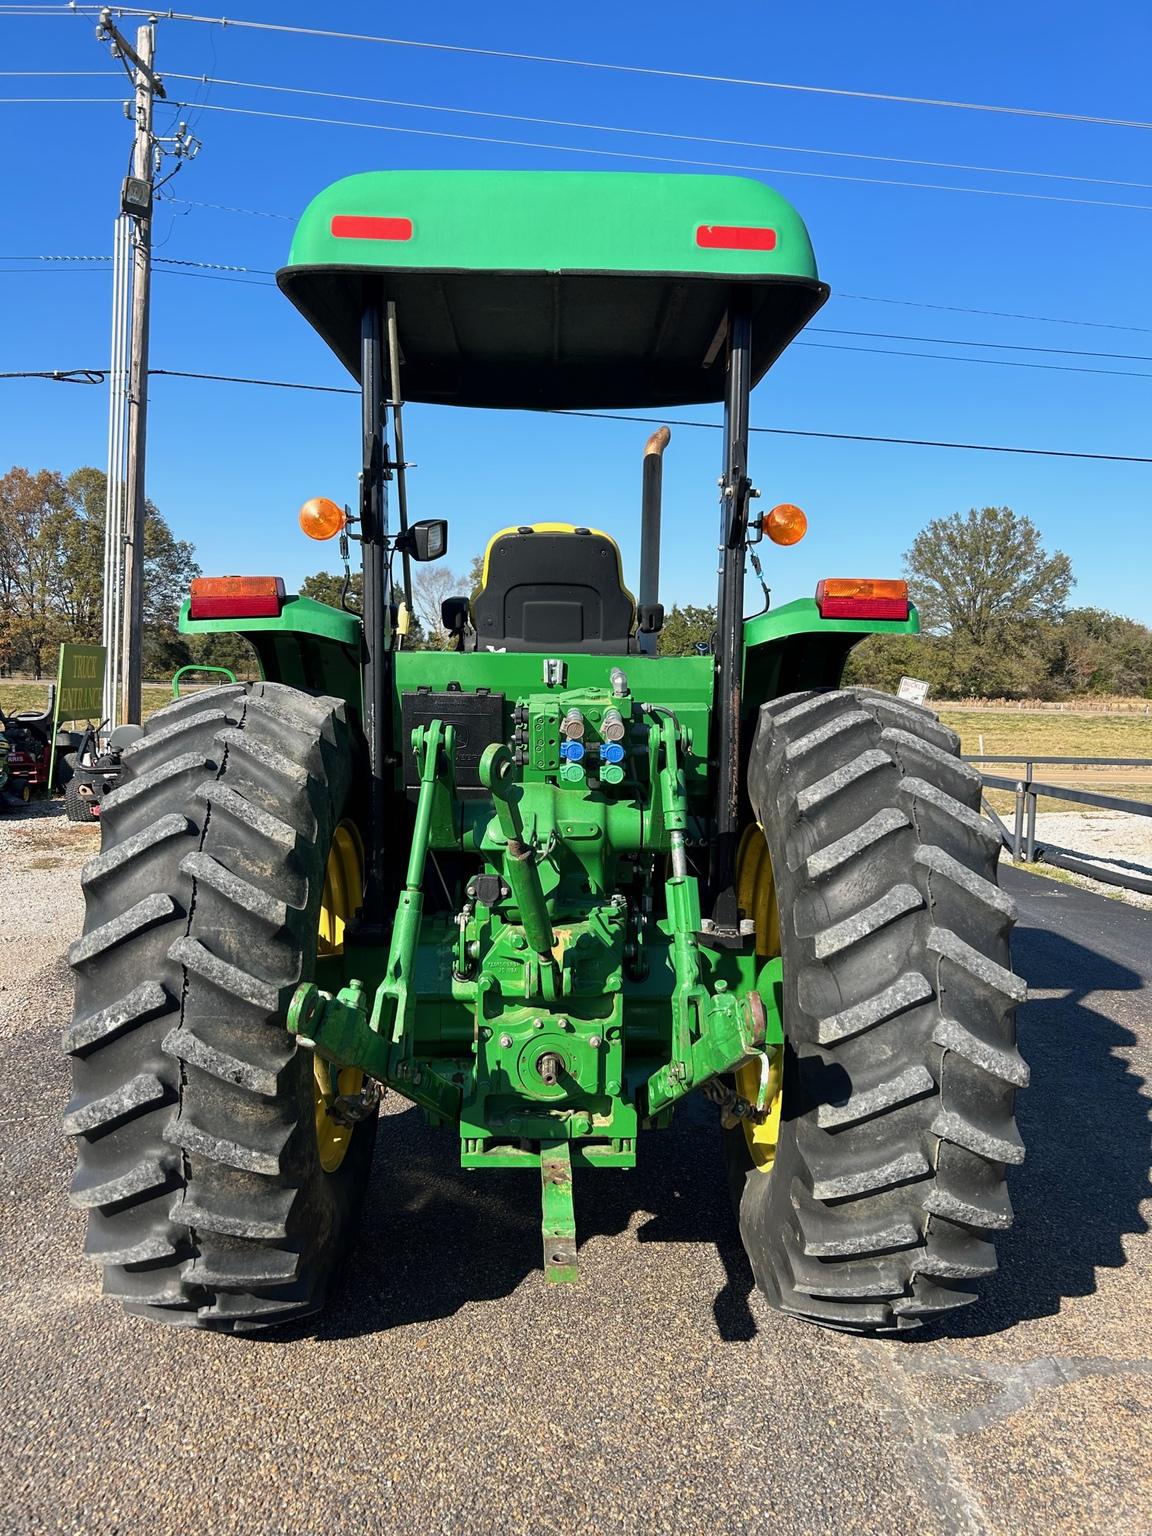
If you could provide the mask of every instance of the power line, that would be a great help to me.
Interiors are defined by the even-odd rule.
[[[1152,212],[1152,204],[1138,204],[1108,199],[1092,199],[1063,195],[988,188],[969,187],[874,177],[668,156],[584,146],[576,146],[414,127],[270,111],[212,103],[172,102],[172,106],[258,118],[328,126],[336,126],[508,147],[529,148],[554,152],[695,167],[711,170],[724,170],[921,190],[933,190],[1003,198]]]
[[[70,105],[85,104],[95,104],[124,106],[125,96],[113,98],[47,97],[0,97],[0,104],[66,104]]]
[[[658,155],[630,151],[544,142],[270,111],[203,102],[171,101],[167,105],[201,113],[207,111],[323,126],[335,126],[449,140],[636,161],[693,167],[708,170],[722,170],[918,190],[926,190],[1131,211],[1152,211],[1152,204],[995,188],[972,187],[791,168]],[[13,104],[122,104],[122,98],[35,97],[0,97],[0,105]],[[1136,186],[1150,185],[1139,183],[1115,183]]]
[[[253,269],[245,266],[154,256],[153,261],[164,269],[158,275],[202,278],[212,280],[237,282],[244,285],[271,288],[276,285],[261,279],[273,277],[274,273],[267,269]],[[107,264],[113,259],[109,256],[40,255],[0,256],[0,262],[19,261],[33,261],[48,264],[42,267],[0,267],[0,275],[73,272],[102,272],[107,268],[96,264]],[[242,276],[226,276],[217,274],[253,274],[254,281]]]
[[[749,430],[753,433],[825,440],[857,442],[1109,462],[1152,464],[1152,457],[1067,450],[1056,450],[1015,445],[1002,445],[864,434],[752,426]],[[360,391],[352,387],[324,386],[300,382],[167,369],[149,369],[149,375],[359,397]],[[71,375],[90,375],[78,382],[101,382],[105,375],[103,370],[74,369],[0,374],[0,379],[36,378],[72,382]],[[644,424],[664,424],[664,418],[595,411],[556,410],[539,413],[563,416]],[[723,430],[720,423],[676,419],[674,424],[680,428]]]
[[[1152,327],[1147,327],[1073,317],[1059,317],[1021,312],[1008,312],[979,307],[953,305],[927,301],[916,301],[837,290],[831,296],[838,301],[868,302],[951,313],[970,314],[984,317],[1009,319],[1029,322],[1109,329],[1144,334],[1152,334]],[[296,223],[298,216],[275,212],[165,196],[161,201],[172,202],[187,206]]]
[[[965,346],[1063,356],[1152,362],[1152,354],[1134,354],[1002,343],[965,338],[946,338],[817,326],[807,326],[804,335],[815,333],[873,339],[896,340],[928,345]],[[257,269],[246,266],[157,256],[154,261],[167,267],[195,269],[205,272],[241,274],[272,278],[276,275],[273,269]],[[112,259],[104,255],[34,254],[0,256],[0,262],[33,261],[48,263],[104,263]],[[900,352],[894,349],[843,348],[858,351],[876,351],[886,355],[930,357],[934,354]],[[1074,371],[1113,374],[1117,376],[1149,377],[1142,373],[1113,370],[1068,369]],[[959,312],[993,315],[999,312],[976,310],[959,310],[957,306],[925,305],[917,307],[955,310]],[[941,360],[980,363],[998,360],[941,357]],[[1100,325],[1104,322],[1061,320],[1052,323]],[[7,271],[27,271],[36,269],[0,268],[0,275]],[[1011,316],[1036,320],[1050,320],[1054,317]],[[837,297],[863,299],[869,296],[845,294]],[[197,275],[190,271],[169,273],[165,275]],[[907,301],[878,299],[874,302],[902,303]],[[1041,367],[1046,365],[1021,363],[1017,366]],[[1144,330],[1138,327],[1108,327],[1117,329]],[[275,286],[265,282],[253,286]]]
[[[257,210],[236,206],[168,196],[163,196],[160,201],[174,203],[190,207],[229,212],[234,214],[254,216],[295,223],[298,216],[264,210]]]
[[[259,286],[269,290],[275,290],[276,284],[261,278],[248,278],[201,271],[192,271],[168,268],[158,271],[156,275],[163,277],[175,277],[233,283],[245,286]]]
[[[996,188],[973,187],[728,162],[551,143],[269,111],[202,102],[172,101],[170,106],[200,113],[207,111],[325,126],[336,126],[478,143],[702,168],[920,190],[925,190],[1136,211],[1152,211],[1152,205]],[[659,130],[633,129],[462,109],[326,92],[298,91],[294,88],[225,81],[205,76],[179,75],[175,78],[331,97],[341,100],[379,102],[412,109],[451,112],[468,115],[706,143],[742,145],[791,153],[973,171],[980,173],[1032,177],[1105,186],[1152,189],[1152,184],[1048,172],[903,158],[669,133]],[[122,98],[36,97],[0,97],[0,104],[122,104]],[[237,208],[225,210],[278,218],[289,216]],[[191,206],[224,207],[205,203]]]
[[[348,387],[326,386],[304,383],[166,369],[151,369],[150,375],[227,383],[253,385],[283,389],[360,396],[360,390]]]
[[[259,286],[269,290],[275,289],[275,284],[262,278],[249,278],[202,271],[192,271],[181,268],[165,268],[157,271],[155,275],[234,283],[246,286]],[[16,267],[0,268],[0,277],[11,275],[104,275],[109,268],[93,265]]]
[[[1152,327],[1144,327],[1066,317],[1056,317],[1014,312],[1005,312],[986,309],[868,295],[863,295],[847,292],[837,292],[832,296],[838,299],[886,304],[948,312],[1042,323],[1083,326],[1152,334]]]
[[[223,17],[210,17],[170,11],[158,13],[147,9],[116,7],[117,15],[147,16],[161,14],[164,19],[261,31],[510,60],[664,78],[883,102],[1029,117],[1060,121],[1152,130],[1152,122],[1064,112],[1011,105],[981,103],[777,81],[506,50]],[[56,13],[46,7],[47,14],[76,14],[71,8]]]
[[[833,440],[1002,453],[1126,463],[1152,463],[1152,456],[1139,456],[950,441],[762,427],[751,427],[753,433]],[[289,381],[173,370],[150,370],[155,374],[171,377],[358,396],[360,391],[352,387],[320,386]],[[606,412],[557,410],[540,413],[646,424],[664,424],[664,418]],[[675,426],[711,430],[722,430],[721,423],[675,420]]]
[[[969,306],[950,305],[926,301],[916,301],[837,290],[831,295],[834,299],[902,306],[951,313],[958,313],[1039,323],[1110,329],[1152,335],[1152,328],[1073,317],[1058,317],[1020,312],[1008,312]],[[174,197],[162,197],[161,201],[177,203],[186,206],[295,223],[298,216],[275,212]]]
[[[753,433],[817,439],[926,447],[933,448],[1129,463],[1152,463],[1152,456],[1121,455],[1067,450],[1053,450],[1030,447],[846,433],[838,433],[752,426],[748,430]],[[665,418],[587,411],[555,411],[547,414],[579,416],[644,424],[665,424]],[[722,430],[721,423],[675,420],[674,426]]]
[[[1007,367],[1049,371],[1059,371],[1120,377],[1152,378],[1152,374],[1136,371],[1089,368],[1065,364],[1049,364],[1014,360],[958,357],[953,355],[906,351],[898,349],[862,347],[839,343],[809,342],[798,340],[791,342],[791,347],[802,347],[908,358],[919,358],[977,365]],[[961,345],[972,343],[957,343]]]
[[[20,255],[0,256],[0,261],[33,261],[66,263],[108,262],[113,258],[109,255],[33,254],[22,254]]]
[[[407,100],[175,72],[168,72],[165,78],[192,81],[237,88],[472,117],[658,139],[855,160],[938,169],[1053,180],[1152,191],[1152,183],[1112,179],[1075,174],[939,161],[728,138],[574,120],[557,119]]]
[[[275,272],[270,269],[255,269],[242,265],[218,263],[186,259],[155,257],[156,262],[171,266],[206,269],[220,272],[239,273],[249,273],[269,277],[275,277]]]
[[[1152,354],[1132,354],[1001,343],[964,338],[960,339],[877,332],[809,325],[804,334],[814,333],[872,339],[897,340],[927,345],[966,346],[1063,356],[1152,362]],[[208,272],[249,275],[268,278],[276,276],[272,269],[256,269],[237,264],[225,264],[181,258],[168,258],[156,256],[155,262],[166,267],[197,270],[173,272],[166,275],[197,275]],[[38,254],[0,257],[0,262],[17,261],[35,261],[47,263],[98,263],[111,261],[109,256]],[[998,363],[993,359],[961,358],[925,353],[912,353],[894,349],[842,347],[838,349],[898,356],[934,358],[947,361],[977,363]],[[1151,375],[1133,371],[1071,368],[1060,369],[1058,365],[1031,364],[1020,362],[1013,365],[1024,367],[1047,367],[1054,370],[1098,373],[1116,376],[1147,377]],[[797,340],[794,345],[824,346],[833,350],[833,344],[821,344]],[[0,276],[6,271],[37,270],[0,268]],[[263,283],[249,285],[274,286]]]
[[[915,343],[954,346],[974,345],[981,348],[1020,351],[1066,356],[1152,362],[1152,355],[1104,352],[991,342],[966,339],[932,337],[842,329],[810,325],[805,328],[804,334],[816,333],[865,338],[906,341]]]
[[[100,384],[105,381],[106,371],[95,369],[72,369],[66,370],[8,372],[0,373],[0,379],[45,379],[59,382],[89,384]]]

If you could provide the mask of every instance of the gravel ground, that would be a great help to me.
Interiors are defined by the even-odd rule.
[[[554,1290],[540,1278],[536,1185],[526,1175],[459,1171],[451,1139],[392,1098],[379,1142],[377,1179],[342,1293],[321,1322],[255,1341],[163,1330],[125,1317],[98,1298],[96,1276],[81,1256],[82,1222],[66,1205],[71,1158],[56,1129],[69,1090],[57,1040],[70,1005],[62,951],[81,921],[76,872],[99,835],[44,809],[0,819],[4,898],[0,966],[0,1428],[0,1529],[14,1533],[79,1532],[291,1536],[315,1532],[467,1532],[471,1536],[535,1536],[590,1527],[617,1533],[881,1533],[885,1536],[1142,1536],[1152,1528],[1152,1364],[1148,1361],[1152,1289],[1147,1208],[1150,917],[1014,871],[1005,880],[1024,905],[1016,962],[1035,988],[1020,1031],[1035,1079],[1020,1108],[1029,1159],[1012,1184],[1018,1219],[983,1302],[909,1344],[872,1343],[783,1320],[760,1305],[727,1213],[711,1109],[695,1103],[672,1132],[644,1139],[636,1172],[590,1174],[576,1186],[583,1284]]]
[[[1152,817],[1107,812],[1093,815],[1069,812],[1037,814],[1037,844],[1099,865],[1104,870],[1152,881]],[[1152,895],[1111,886],[1104,882],[1069,874],[1071,880],[1087,889],[1120,898],[1132,905],[1152,909]]]

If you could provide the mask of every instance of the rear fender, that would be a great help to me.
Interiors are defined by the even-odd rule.
[[[790,692],[839,687],[849,651],[862,639],[873,634],[917,635],[920,631],[919,615],[911,604],[907,620],[822,619],[814,599],[799,599],[744,622],[745,653],[743,695],[747,709],[755,711],[764,702]]]
[[[240,634],[254,647],[263,679],[344,699],[358,718],[361,710],[362,623],[360,617],[304,597],[288,596],[278,617],[190,619],[190,601],[183,603],[179,624],[181,634]]]

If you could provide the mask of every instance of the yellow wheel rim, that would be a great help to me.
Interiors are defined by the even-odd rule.
[[[771,860],[763,833],[758,824],[750,824],[742,835],[738,852],[737,875],[737,895],[740,908],[755,923],[756,953],[761,962],[780,956],[780,918]],[[778,1046],[770,1058],[765,1097],[766,1111],[761,1119],[743,1118],[741,1123],[754,1167],[761,1173],[769,1173],[774,1164],[781,1120],[783,1051]],[[753,1060],[735,1070],[736,1092],[752,1103],[757,1103],[761,1089],[761,1062]]]
[[[318,958],[329,958],[343,953],[346,926],[361,904],[364,880],[362,843],[354,825],[346,821],[339,824],[335,831],[326,867],[318,930]],[[331,1106],[338,1095],[358,1095],[364,1086],[364,1073],[358,1068],[338,1069],[313,1052],[313,1089],[317,1151],[322,1168],[328,1173],[337,1172],[347,1153],[355,1127],[332,1118]]]

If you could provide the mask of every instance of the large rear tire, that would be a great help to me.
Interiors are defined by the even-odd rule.
[[[73,1061],[74,1093],[63,1122],[79,1149],[71,1201],[88,1212],[87,1255],[103,1268],[105,1290],[132,1312],[170,1323],[229,1331],[285,1322],[322,1306],[354,1229],[375,1135],[374,1115],[352,1128],[334,1168],[324,1145],[313,1058],[283,1026],[294,988],[313,976],[325,883],[352,777],[354,750],[343,703],[270,683],[221,687],[180,700],[149,718],[142,737],[124,752],[122,777],[101,807],[102,849],[82,873],[87,905],[84,935],[71,948],[77,1005],[63,1044]]]
[[[783,1311],[837,1328],[882,1332],[902,1330],[976,1299],[978,1281],[996,1268],[991,1236],[1012,1222],[1004,1170],[1024,1157],[1013,1117],[1014,1091],[1027,1082],[1027,1069],[1015,1046],[1014,1009],[1026,990],[1010,969],[1009,940],[1015,906],[995,884],[999,838],[980,812],[980,777],[957,757],[958,739],[928,711],[867,689],[790,695],[763,706],[751,753],[747,790],[771,860],[779,908],[786,1040],[779,1138],[772,1163],[756,1162],[743,1125],[726,1132],[729,1170],[743,1179],[739,1227],[758,1283],[768,1300]]]

